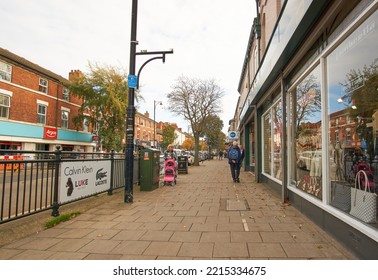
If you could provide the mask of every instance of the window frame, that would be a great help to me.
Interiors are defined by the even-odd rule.
[[[261,160],[262,158],[262,173],[269,178],[274,181],[279,183],[283,183],[283,177],[279,178],[278,179],[276,175],[279,173],[275,173],[280,169],[275,169],[275,149],[274,151],[275,143],[275,122],[274,124],[275,111],[278,105],[280,105],[283,111],[283,103],[281,98],[277,97],[266,109],[262,115],[261,119],[261,123],[262,131],[266,131],[269,129],[269,135],[265,135],[269,138],[265,139],[264,133],[262,133],[261,149],[262,153]],[[266,121],[269,114],[269,120],[268,122],[270,126],[268,129],[265,124],[265,119]],[[282,153],[281,158],[280,164],[282,169],[284,163],[282,160]],[[269,166],[269,174],[267,170],[264,168]],[[283,140],[282,135],[281,136],[281,145]],[[265,140],[270,140],[270,142],[265,142]],[[266,143],[269,146],[265,147]],[[267,159],[270,162],[266,162]],[[268,164],[267,166],[264,165]]]
[[[89,116],[84,116],[83,119],[83,125],[82,129],[83,127],[83,132],[89,132]]]
[[[70,96],[70,92],[68,88],[64,87],[63,89],[62,98],[64,100],[68,102],[69,102]]]
[[[0,80],[2,80],[6,81],[11,82],[12,78],[12,72],[13,68],[12,65],[0,60]],[[6,68],[10,69],[10,71],[8,72]],[[5,67],[2,67],[3,66]]]
[[[42,77],[39,77],[39,86],[38,91],[46,94],[48,93],[48,80]]]
[[[9,119],[10,105],[10,103],[11,95],[5,94],[4,93],[0,91],[0,96],[4,97],[1,99],[4,100],[8,99],[8,104],[2,103],[0,103],[0,118],[3,119]],[[7,113],[3,116],[3,112]]]
[[[47,114],[47,107],[48,107],[47,105],[42,103],[38,103],[37,106],[37,124],[44,124],[42,125],[46,124]],[[44,108],[44,112],[41,113],[40,110],[42,108]],[[43,121],[43,122],[40,121],[44,120]]]
[[[61,114],[61,127],[64,128],[68,129],[69,127],[69,115],[70,111],[66,109],[62,109]],[[65,113],[67,116],[67,118],[64,118]]]

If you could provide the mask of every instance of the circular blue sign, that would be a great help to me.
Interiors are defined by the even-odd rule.
[[[236,136],[236,132],[232,131],[231,133],[230,131],[230,136],[231,138],[235,138]]]

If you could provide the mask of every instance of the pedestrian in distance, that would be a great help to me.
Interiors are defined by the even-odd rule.
[[[239,177],[240,173],[240,169],[242,157],[242,155],[237,141],[234,141],[232,146],[229,149],[227,154],[228,160],[229,165],[230,163],[230,168],[233,181],[239,183],[240,181]]]
[[[220,150],[218,154],[218,159],[221,160],[223,159],[223,151]]]

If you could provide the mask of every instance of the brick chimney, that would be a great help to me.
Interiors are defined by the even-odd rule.
[[[71,70],[69,73],[69,81],[72,81],[73,82],[78,80],[82,78],[83,76],[84,78],[84,74],[79,70]]]
[[[147,117],[145,118],[149,118],[149,112],[147,110],[144,115]]]

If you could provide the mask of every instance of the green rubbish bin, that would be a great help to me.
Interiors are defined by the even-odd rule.
[[[186,156],[179,156],[178,159],[178,174],[188,174],[188,157]]]
[[[150,148],[145,148],[140,150],[139,157],[140,155],[139,162],[139,173],[140,191],[151,191],[159,187],[159,175],[160,165],[159,161],[160,151],[156,149]]]

